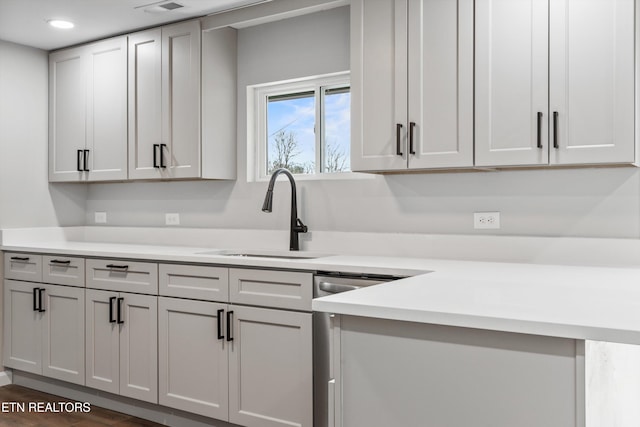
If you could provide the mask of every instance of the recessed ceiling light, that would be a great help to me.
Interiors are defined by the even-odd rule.
[[[53,27],[61,29],[70,29],[74,27],[74,25],[72,22],[64,20],[52,19],[48,20],[47,23]]]

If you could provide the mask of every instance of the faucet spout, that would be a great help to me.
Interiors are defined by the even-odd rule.
[[[272,212],[273,196],[273,191],[276,180],[280,174],[284,174],[288,178],[291,185],[291,207],[290,230],[290,250],[295,251],[299,251],[299,242],[298,233],[306,233],[308,229],[297,216],[297,201],[295,180],[292,174],[285,168],[281,168],[274,171],[271,177],[262,207],[262,212]]]

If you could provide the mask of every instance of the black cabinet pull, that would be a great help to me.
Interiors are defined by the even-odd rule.
[[[34,288],[33,291],[33,311],[38,311],[38,298],[37,293],[38,295],[39,288]]]
[[[31,258],[27,257],[23,257],[13,256],[12,255],[11,260],[18,261],[25,261],[25,262],[29,260]]]
[[[559,149],[558,136],[558,118],[559,114],[557,111],[553,112],[553,145],[555,149]]]
[[[153,167],[155,168],[159,168],[158,162],[157,159],[157,154],[158,148],[161,146],[158,144],[153,144]]]
[[[120,297],[122,298],[117,298],[117,324],[124,324],[124,320],[122,318],[122,304],[124,300],[124,298]]]
[[[130,267],[127,265],[123,265],[110,264],[106,265],[106,268],[113,269],[127,269]]]
[[[223,339],[225,338],[222,332],[222,319],[224,311],[224,309],[221,309],[217,310],[217,338],[219,339]]]
[[[537,116],[537,148],[543,148],[542,141],[542,123],[543,113],[538,111]]]
[[[69,265],[70,265],[71,261],[69,260],[62,260],[54,259],[49,262],[52,264]]]
[[[414,122],[410,122],[409,129],[409,152],[412,156],[416,154],[414,148],[414,129],[416,125],[416,123]]]
[[[165,162],[164,159],[164,149],[168,146],[165,144],[160,144],[160,163],[159,167],[162,168],[166,168]]]
[[[90,150],[85,149],[84,152],[84,171],[89,172],[90,170],[88,167],[89,161],[88,163],[89,153]]]
[[[110,297],[109,300],[109,323],[115,323],[116,321],[116,320],[113,316],[113,310],[114,302],[115,302],[117,298],[115,297]]]
[[[39,287],[38,292],[39,298],[38,296],[39,303],[38,312],[42,313],[46,311],[47,310],[43,309],[43,294],[45,290],[44,288],[40,288]]]
[[[226,323],[227,321],[226,330],[227,335],[226,340],[229,341],[233,341],[232,328],[232,321],[233,311],[228,311],[226,314]]]
[[[396,125],[396,153],[399,157],[403,155],[401,148],[401,132],[403,125],[399,123],[397,124]]]
[[[77,171],[82,172],[83,170],[82,166],[81,165],[83,157],[83,150],[79,149],[77,151]]]

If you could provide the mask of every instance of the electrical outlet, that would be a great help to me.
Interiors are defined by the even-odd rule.
[[[500,229],[500,212],[475,212],[474,215],[474,229]]]
[[[178,213],[166,213],[165,216],[165,224],[168,225],[180,225],[180,217]]]
[[[97,224],[103,223],[101,224],[107,223],[107,213],[105,212],[96,212],[98,211],[94,212],[94,222]]]

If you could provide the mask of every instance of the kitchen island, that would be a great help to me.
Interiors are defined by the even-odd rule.
[[[640,418],[636,403],[640,395],[640,327],[640,277],[636,269],[622,269],[494,263],[453,263],[429,274],[314,300],[313,309],[334,313],[332,391],[335,404],[334,425],[339,426],[461,426],[635,426]]]

